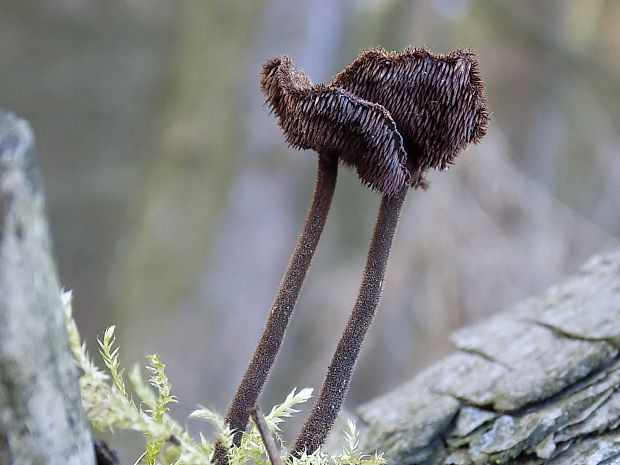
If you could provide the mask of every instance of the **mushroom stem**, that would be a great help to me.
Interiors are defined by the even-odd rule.
[[[368,254],[363,278],[357,300],[351,315],[339,341],[327,373],[321,392],[315,405],[295,442],[291,452],[293,456],[300,457],[303,452],[310,454],[317,450],[324,442],[337,416],[348,390],[352,373],[365,336],[373,318],[381,296],[386,266],[401,209],[409,187],[407,186],[392,196],[383,196]]]
[[[309,209],[303,229],[300,235],[272,306],[258,343],[238,388],[228,408],[225,418],[226,423],[233,431],[233,444],[238,445],[249,421],[250,409],[255,405],[282,343],[285,331],[293,311],[304,280],[323,230],[331,204],[336,183],[338,164],[338,157],[320,154],[318,171],[313,200]],[[223,444],[217,443],[213,462],[222,465],[228,462],[227,450]]]

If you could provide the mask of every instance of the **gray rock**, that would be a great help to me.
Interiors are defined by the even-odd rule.
[[[33,135],[28,124],[15,116],[0,111],[0,464],[29,464],[88,465],[94,463],[93,448],[89,431],[81,406],[77,369],[68,345],[64,322],[64,310],[54,263],[51,254],[50,240],[44,210],[43,194],[36,166]]]
[[[452,338],[458,351],[423,372],[402,387],[359,408],[357,413],[363,434],[362,444],[366,449],[383,451],[390,464],[450,464],[454,465],[511,464],[596,465],[620,463],[620,249],[591,259],[575,276],[547,290],[543,295],[529,299],[483,323],[457,331]]]

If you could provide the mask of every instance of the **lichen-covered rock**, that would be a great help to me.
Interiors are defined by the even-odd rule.
[[[29,125],[24,121],[0,110],[0,464],[73,465],[88,465],[94,463],[93,449],[89,431],[81,405],[75,361],[69,349],[64,322],[64,309],[54,263],[51,254],[50,240],[44,210],[43,196],[34,154],[34,140]]]
[[[457,331],[453,336],[457,352],[431,367],[400,388],[358,409],[359,423],[363,428],[363,444],[369,450],[382,450],[390,463],[430,465],[537,464],[570,465],[620,464],[620,250],[593,258],[572,278],[547,290],[543,295],[529,299],[481,324]]]

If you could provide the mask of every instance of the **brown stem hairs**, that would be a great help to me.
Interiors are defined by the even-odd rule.
[[[331,362],[321,391],[314,408],[296,440],[291,453],[299,457],[303,451],[313,452],[322,445],[334,422],[348,389],[354,366],[360,351],[365,336],[370,326],[380,299],[386,267],[400,212],[409,187],[405,187],[399,192],[391,196],[384,195],[381,204],[370,246],[363,278],[359,294],[350,318],[341,337]]]
[[[368,255],[364,276],[353,312],[338,345],[318,400],[291,451],[294,456],[314,452],[323,442],[335,420],[346,394],[356,360],[380,299],[385,270],[400,211],[409,187],[428,187],[424,174],[431,168],[445,169],[452,163],[461,149],[471,142],[476,142],[485,134],[488,117],[485,105],[484,89],[473,53],[456,51],[446,55],[435,55],[423,49],[408,49],[401,53],[389,53],[379,50],[366,51],[328,84],[313,85],[308,77],[285,56],[270,59],[263,67],[260,84],[289,144],[297,148],[312,149],[319,153],[319,173],[313,202],[308,217],[253,357],[226,415],[226,422],[234,431],[234,444],[238,443],[279,349],[302,284],[324,225],[334,189],[338,161],[355,168],[363,184],[382,193],[383,197]],[[218,464],[227,463],[227,450],[219,443],[213,459]]]

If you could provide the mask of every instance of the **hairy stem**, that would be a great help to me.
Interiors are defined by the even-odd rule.
[[[338,162],[336,156],[319,156],[319,165],[313,200],[308,212],[307,218],[276,296],[259,341],[235,395],[232,400],[225,417],[226,422],[234,432],[234,444],[238,445],[249,421],[250,409],[256,405],[258,398],[279,350],[290,318],[325,224],[331,204],[336,183]],[[217,444],[213,462],[221,465],[227,463],[227,452],[223,444]]]
[[[357,300],[351,315],[334,354],[320,394],[316,403],[293,446],[291,454],[298,457],[305,451],[309,454],[315,451],[323,444],[337,416],[348,390],[352,373],[365,336],[374,316],[381,295],[386,267],[399,216],[408,188],[406,187],[393,196],[383,196],[379,213],[371,241],[363,278]]]

